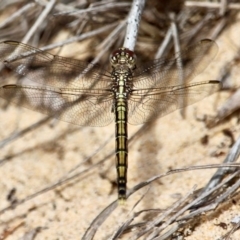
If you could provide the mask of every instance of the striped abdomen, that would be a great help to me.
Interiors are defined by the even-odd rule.
[[[126,198],[126,190],[127,176],[128,154],[128,145],[127,124],[127,102],[125,99],[121,98],[116,101],[115,109],[116,129],[116,165],[117,171],[118,193],[118,198],[120,202],[124,202]]]

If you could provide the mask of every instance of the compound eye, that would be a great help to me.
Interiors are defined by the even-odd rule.
[[[124,59],[124,55],[129,61],[131,61],[132,64],[135,64],[136,56],[134,52],[126,48],[121,48],[119,49],[114,51],[110,56],[110,62],[113,64],[117,64],[117,63],[122,61]]]

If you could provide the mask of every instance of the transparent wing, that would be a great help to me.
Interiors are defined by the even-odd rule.
[[[0,59],[6,65],[18,73],[38,83],[47,85],[54,88],[7,85],[0,88],[0,97],[36,111],[51,115],[64,121],[81,125],[98,126],[103,126],[108,124],[114,119],[114,115],[111,110],[113,106],[113,93],[111,93],[112,80],[107,71],[98,66],[89,65],[81,61],[56,56],[21,43],[10,41],[0,43]],[[170,60],[160,59],[149,62],[142,67],[138,67],[134,74],[132,91],[129,97],[129,122],[132,124],[140,124],[148,121],[150,117],[160,117],[180,108],[196,102],[218,90],[220,85],[219,81],[212,81],[197,83],[186,85],[179,83],[179,69],[177,66],[180,62],[182,66],[181,74],[183,79],[187,82],[191,81],[193,77],[203,71],[207,65],[213,58],[217,51],[217,46],[212,40],[203,40],[197,45],[190,47],[175,58]]]
[[[129,123],[134,124],[141,124],[150,120],[150,118],[161,117],[175,110],[194,103],[219,90],[221,85],[219,81],[213,81],[199,82],[188,84],[197,75],[202,72],[215,56],[218,50],[217,44],[211,40],[205,39],[177,54],[176,58],[170,59],[157,59],[144,64],[144,67],[137,68],[133,80],[133,89],[129,98]],[[181,68],[179,71],[179,64]]]
[[[147,122],[151,119],[164,116],[175,110],[192,104],[206,97],[219,90],[221,86],[220,81],[208,81],[204,82],[193,83],[186,86],[182,85],[167,87],[157,88],[149,90],[150,89],[140,90],[133,90],[128,102],[129,118],[128,122],[133,125],[140,124]]]
[[[88,63],[83,61],[57,56],[25,44],[13,41],[0,42],[0,61],[4,63],[9,68],[31,80],[40,84],[58,88],[64,87],[68,87],[82,89],[99,89],[108,88],[111,83],[110,74],[100,66],[88,64]]]
[[[134,75],[133,84],[135,89],[155,88],[159,88],[171,86],[177,86],[181,84],[181,74],[185,84],[193,80],[194,77],[202,72],[209,64],[213,59],[218,52],[218,48],[217,44],[213,40],[205,39],[194,45],[187,48],[183,51],[177,54],[176,58],[170,59],[166,59],[162,58],[147,62],[145,65],[139,68],[138,65]],[[180,72],[179,69],[178,64],[182,65]]]
[[[46,114],[67,122],[79,125],[92,126],[104,126],[113,121],[114,115],[111,111],[113,102],[112,97],[112,93],[105,90],[83,90],[68,88],[57,89],[15,85],[7,85],[0,87],[0,97],[21,106]]]
[[[68,58],[60,57],[22,43],[11,41],[0,42],[0,60],[3,64],[17,73],[43,86],[41,87],[14,85],[7,85],[0,88],[0,97],[24,107],[37,111],[74,124],[92,126],[104,126],[110,123],[114,119],[114,115],[111,111],[112,107],[112,95],[110,91],[112,82],[110,77],[106,70],[99,66],[89,64],[85,62]],[[46,88],[44,85],[51,86]]]

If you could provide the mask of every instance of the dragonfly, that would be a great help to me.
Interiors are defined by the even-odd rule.
[[[217,80],[210,80],[198,82],[193,81],[194,77],[202,72],[215,56],[218,50],[217,44],[209,39],[205,39],[179,53],[172,58],[161,58],[149,61],[138,67],[135,52],[123,47],[118,49],[111,54],[109,68],[79,60],[58,56],[22,43],[14,41],[4,41],[0,43],[0,64],[14,71],[25,78],[33,81],[34,85],[14,84],[0,86],[0,97],[8,101],[16,104],[70,123],[83,126],[106,126],[115,120],[116,147],[115,151],[119,202],[124,202],[127,197],[128,138],[127,124],[143,124],[155,118],[163,116],[173,111],[194,103],[219,90],[221,86],[221,82]],[[185,79],[181,84],[180,78]],[[183,66],[179,70],[179,63]]]

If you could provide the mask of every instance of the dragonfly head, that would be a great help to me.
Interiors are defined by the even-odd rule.
[[[136,67],[136,56],[134,52],[126,48],[119,48],[119,49],[113,52],[110,57],[110,62],[113,68],[118,69],[120,68],[121,69],[126,66],[129,68],[127,69],[134,70]]]

